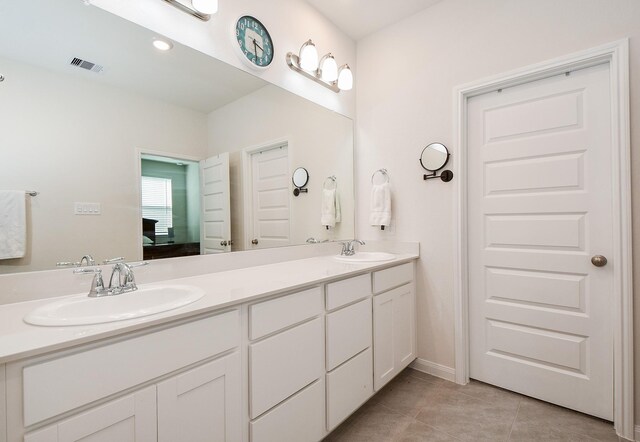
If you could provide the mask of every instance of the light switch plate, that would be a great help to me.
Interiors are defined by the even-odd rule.
[[[98,203],[74,202],[74,215],[101,215],[101,205],[102,204]]]

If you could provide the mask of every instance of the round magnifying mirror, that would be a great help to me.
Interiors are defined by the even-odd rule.
[[[431,143],[423,149],[420,159],[420,162],[423,168],[429,171],[434,172],[443,168],[447,163],[449,156],[448,150],[442,143]]]
[[[296,188],[302,188],[306,186],[308,182],[309,178],[309,174],[307,170],[302,167],[298,167],[300,168],[295,169],[293,173],[292,179],[293,183]]]

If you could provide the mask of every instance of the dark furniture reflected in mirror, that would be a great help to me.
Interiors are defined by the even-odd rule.
[[[444,144],[440,143],[431,143],[424,148],[419,159],[422,168],[432,173],[423,175],[423,179],[426,180],[435,178],[439,178],[444,182],[448,182],[452,180],[454,174],[449,170],[445,170],[438,176],[437,171],[442,170],[449,160],[450,154]]]

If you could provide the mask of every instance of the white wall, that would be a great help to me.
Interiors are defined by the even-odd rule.
[[[141,259],[138,238],[140,227],[137,157],[136,148],[204,158],[207,142],[206,115],[77,77],[60,74],[1,58],[2,69],[7,78],[0,90],[0,103],[11,103],[11,106],[0,106],[0,119],[3,128],[0,132],[0,175],[4,189],[32,189],[40,192],[39,196],[29,199],[29,254],[23,259],[0,261],[0,273],[52,268],[56,261],[77,261],[85,253],[95,253],[98,260],[122,255],[131,260]],[[74,202],[101,202],[101,216],[78,216],[73,214]]]
[[[291,221],[291,244],[300,244],[310,237],[321,239],[344,239],[354,237],[353,162],[353,124],[352,120],[287,92],[270,84],[211,113],[208,118],[209,142],[209,156],[230,151],[232,234],[235,251],[244,247],[242,237],[243,228],[241,224],[244,215],[242,208],[242,168],[240,150],[284,139],[288,141],[288,152],[291,171],[298,167],[305,167],[309,173],[308,193],[304,193],[297,197],[290,195]],[[342,221],[328,232],[320,225],[321,190],[326,177],[336,175],[342,210]]]
[[[640,2],[635,0],[446,0],[426,10],[358,42],[357,138],[357,231],[359,236],[421,241],[421,259],[418,266],[419,357],[452,368],[454,363],[453,289],[453,217],[454,183],[443,183],[438,180],[423,181],[418,159],[421,149],[430,142],[439,141],[452,148],[452,161],[456,161],[456,147],[452,146],[453,132],[453,88],[461,84],[630,36],[631,67],[632,171],[640,171],[640,70]],[[379,232],[367,226],[369,176],[378,167],[388,167],[395,188],[403,191],[394,193],[396,232]],[[640,315],[640,190],[634,193],[634,245],[636,316]],[[636,379],[640,381],[640,323],[636,320]],[[640,423],[640,403],[637,399],[636,414]],[[633,176],[634,189],[638,189],[638,175]],[[635,396],[640,400],[640,387]]]
[[[296,52],[307,39],[313,39],[321,55],[327,52],[333,52],[339,64],[348,63],[356,74],[356,48],[354,42],[305,1],[297,0],[221,0],[219,12],[207,22],[203,22],[182,12],[160,0],[91,0],[92,4],[146,27],[169,38],[252,73],[271,83],[275,84],[342,114],[353,117],[355,113],[355,94],[353,90],[336,94],[290,70],[285,61],[286,52]],[[265,71],[256,71],[247,67],[240,59],[235,50],[234,28],[236,20],[244,14],[254,15],[267,27],[274,41],[275,54],[271,67]]]

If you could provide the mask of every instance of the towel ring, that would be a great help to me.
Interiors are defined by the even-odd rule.
[[[326,178],[323,184],[323,188],[326,189],[327,189],[327,182],[332,182],[334,186],[334,190],[337,186],[336,177],[337,176],[333,175]]]
[[[389,183],[390,179],[387,169],[383,168],[374,172],[371,177],[371,183],[373,184],[376,174],[380,173],[381,174],[385,177],[385,183]]]

